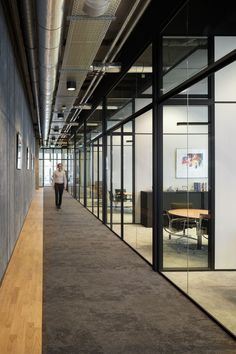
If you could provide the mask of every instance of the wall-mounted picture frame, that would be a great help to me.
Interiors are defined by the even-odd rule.
[[[30,154],[28,146],[26,149],[26,167],[28,171],[30,168]]]
[[[176,151],[176,178],[207,178],[208,176],[208,157],[207,150],[205,149],[191,149],[177,148]]]
[[[31,168],[33,172],[34,169],[34,156],[31,152]]]
[[[20,133],[18,131],[16,138],[16,167],[17,169],[21,169],[22,167],[22,138]]]

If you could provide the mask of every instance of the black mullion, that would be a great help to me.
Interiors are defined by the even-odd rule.
[[[215,214],[215,102],[215,83],[214,74],[208,77],[208,95],[212,102],[212,106],[211,104],[208,108],[209,122],[210,122],[208,132],[208,194],[208,209],[210,213],[211,217],[208,221],[209,225],[208,236],[208,264],[210,269],[213,270],[215,269],[215,218],[213,217]],[[209,39],[208,62],[212,62],[214,59],[214,36],[210,36]]]
[[[157,103],[157,99],[159,98],[162,86],[162,75],[161,71],[162,65],[162,42],[160,34],[158,40],[153,42],[153,103],[154,101],[153,110],[153,211],[153,260],[153,270],[158,271],[162,270],[163,266],[163,107]]]
[[[45,158],[44,149],[42,150],[43,154],[43,165],[42,163],[43,167],[42,165],[43,169],[42,173],[43,177],[43,181],[42,185],[44,188],[44,168]]]
[[[100,173],[99,168],[99,153],[100,155],[99,148],[99,138],[97,141],[97,190],[96,192],[97,196],[96,194],[97,200],[97,216],[99,219],[99,171]]]
[[[86,189],[87,183],[87,151],[86,131],[86,121],[84,121],[84,142],[83,147],[84,147],[83,151],[84,163],[84,207],[87,207],[87,187]]]
[[[111,193],[110,198],[110,224],[111,230],[113,227],[113,138],[111,133],[110,136],[110,189]]]
[[[66,190],[69,191],[68,180],[68,174],[69,160],[68,155],[69,157],[69,149],[67,144],[67,159],[66,157],[67,165],[67,177],[66,175],[67,179],[67,186]],[[61,157],[62,155],[62,148],[61,150]]]
[[[102,182],[103,186],[102,191],[102,203],[103,219],[103,223],[107,225],[107,173],[106,175],[107,168],[107,137],[106,130],[107,126],[106,117],[107,116],[106,111],[106,99],[104,99],[103,102],[103,107],[102,126],[103,135],[102,140]]]
[[[132,142],[133,140],[132,147],[132,222],[134,225],[135,221],[135,202],[136,198],[135,193],[135,120],[133,120],[132,123]]]
[[[81,151],[79,147],[79,202],[81,198],[81,191],[80,193],[81,185]]]
[[[92,141],[91,146],[91,151],[92,167],[92,174],[91,178],[92,186],[91,194],[92,200],[92,213],[94,213],[94,144]]]
[[[124,220],[124,214],[123,216],[124,210],[124,205],[123,201],[124,197],[123,193],[124,187],[124,171],[123,167],[124,163],[124,150],[123,141],[124,143],[123,134],[123,126],[122,124],[121,131],[120,147],[121,149],[121,239],[125,238],[124,237],[124,226],[123,228]]]
[[[74,145],[73,160],[73,177],[74,175],[73,182],[73,196],[76,200],[76,169],[77,171],[76,166],[76,134],[74,134]]]

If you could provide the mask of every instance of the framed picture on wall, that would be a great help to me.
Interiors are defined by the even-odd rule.
[[[17,169],[21,169],[22,167],[22,138],[20,133],[18,131],[16,139],[16,167]]]
[[[178,149],[177,147],[176,152],[176,178],[207,178],[208,174],[208,161],[207,150],[205,149],[184,149],[182,148]]]
[[[34,168],[34,156],[31,152],[31,167],[33,171]]]
[[[29,171],[30,165],[30,156],[29,149],[27,146],[26,153],[26,167]]]

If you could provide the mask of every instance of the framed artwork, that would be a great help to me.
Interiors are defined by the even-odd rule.
[[[208,159],[207,150],[205,149],[176,149],[176,178],[207,178],[208,176]]]
[[[34,156],[31,152],[31,167],[33,171],[34,169]]]
[[[29,149],[27,146],[26,153],[26,167],[29,171],[30,165],[30,156]]]
[[[22,167],[22,138],[20,133],[17,133],[16,146],[16,167],[17,169],[21,169]]]

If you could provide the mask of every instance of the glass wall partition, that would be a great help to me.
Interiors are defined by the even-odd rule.
[[[108,95],[106,99],[107,121],[107,127],[108,129],[113,127],[121,121],[130,116],[134,113],[138,111],[152,102],[152,45],[149,45],[140,57],[136,61],[125,76],[122,79]]]
[[[131,124],[132,124],[133,135],[124,135],[124,185],[128,186],[128,190],[132,191],[132,201],[128,201],[130,210],[129,213],[124,210],[124,240],[136,250],[146,259],[152,264],[152,196],[152,188],[153,184],[152,179],[152,111],[148,111],[135,119]],[[124,130],[128,131],[128,126],[124,126]],[[129,122],[129,129],[131,127]]]
[[[208,234],[203,237],[199,235],[200,220],[198,216],[208,213],[208,106],[190,104],[184,99],[180,99],[179,104],[175,105],[171,104],[171,100],[164,105],[163,114],[163,220],[164,224],[163,237],[163,265],[164,269],[170,269],[208,268]]]
[[[69,193],[73,196],[74,196],[74,147],[71,143],[71,145],[69,145],[68,152],[67,166],[67,170],[65,169],[66,174],[67,178],[67,188]]]
[[[92,210],[92,198],[93,180],[93,151],[92,144],[87,143],[86,150],[86,192],[86,200],[87,207],[91,212]]]
[[[213,9],[205,5],[189,1],[163,31],[163,78],[161,94],[169,92],[180,84],[188,80],[188,86],[173,91],[173,97],[163,102],[163,232],[162,239],[163,245],[162,264],[164,274],[234,335],[236,334],[236,303],[234,295],[236,279],[235,271],[236,267],[235,256],[236,247],[233,214],[234,187],[235,173],[230,152],[236,149],[234,136],[235,126],[236,91],[234,78],[236,70],[236,61],[229,64],[225,59],[231,56],[236,48],[236,38],[232,30],[232,9],[227,5],[223,14],[221,6],[217,4]],[[205,68],[212,64],[209,76],[191,84],[191,78]],[[221,69],[212,74],[215,64],[220,58]],[[202,21],[198,21],[198,13]]]
[[[84,155],[85,155],[84,150],[85,149],[84,144],[84,124],[82,124],[79,128],[77,133],[76,136],[76,186],[77,184],[76,191],[76,198],[82,203],[80,204],[84,204],[84,182],[85,184],[84,177],[85,170]]]
[[[110,134],[108,134],[107,137],[107,150],[106,167],[106,171],[107,191],[107,213],[106,218],[107,222],[107,226],[111,228],[112,226],[112,212],[113,204],[112,185],[112,147],[111,143],[112,139]]]
[[[98,216],[99,200],[99,159],[99,150],[98,141],[94,141],[93,144],[93,162],[94,176],[93,195],[93,203],[94,207],[93,212],[96,216]]]
[[[98,178],[97,182],[98,198],[98,216],[100,220],[103,220],[103,148],[102,139],[101,137],[98,141]]]
[[[112,207],[111,211],[112,215],[111,214],[112,222],[112,229],[118,236],[122,235],[121,231],[122,211],[123,204],[122,200],[121,179],[121,129],[118,129],[111,133],[111,179],[112,177],[111,184],[111,189]]]
[[[133,182],[134,168],[133,163],[134,141],[134,135],[132,132],[132,122],[129,122],[123,125],[123,220],[124,224],[129,224],[133,223],[133,200],[134,202],[133,193]]]
[[[75,198],[78,200],[80,200],[80,150],[78,142],[76,140],[75,155]]]

